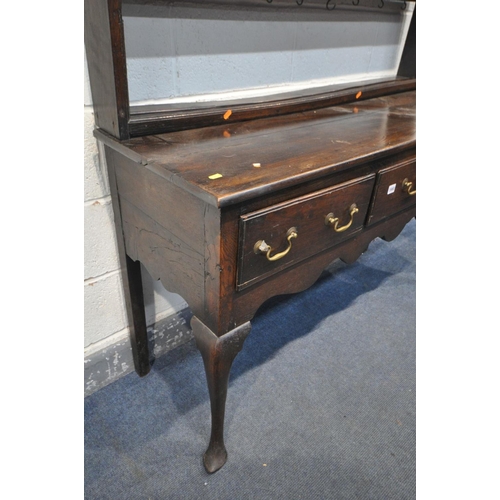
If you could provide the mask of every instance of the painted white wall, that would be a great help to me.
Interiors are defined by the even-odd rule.
[[[260,12],[245,13],[223,9],[217,12],[175,7],[136,6],[126,8],[142,10],[124,18],[130,97],[132,101],[199,100],[206,94],[220,93],[219,98],[226,97],[228,92],[260,93],[273,92],[281,88],[327,84],[336,81],[395,75],[412,11],[400,14],[368,13],[340,11],[326,23],[323,16],[313,12],[300,19],[293,13],[278,17]],[[86,355],[129,337],[113,223],[113,214],[105,164],[92,133],[94,125],[91,95],[85,61],[84,126],[84,177],[85,255],[84,271],[85,323],[84,347]],[[186,307],[185,301],[177,295],[168,292],[144,271],[143,278],[148,325]]]
[[[246,11],[223,8],[206,10],[177,7],[126,5],[124,9],[124,23],[129,81],[129,92],[131,101],[197,100],[210,94],[252,89],[267,92],[278,91],[286,87],[309,87],[313,85],[325,85],[341,80],[355,81],[372,77],[395,75],[413,6],[404,11],[337,10],[330,12],[319,10],[299,11]]]

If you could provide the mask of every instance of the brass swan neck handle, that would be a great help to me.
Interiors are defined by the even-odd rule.
[[[288,247],[283,251],[274,255],[271,255],[273,248],[267,244],[264,240],[260,240],[255,243],[254,248],[254,253],[259,254],[264,254],[269,262],[276,261],[286,256],[290,251],[292,247],[292,243],[291,240],[298,237],[297,228],[293,227],[288,230],[286,234],[288,243]]]
[[[333,213],[329,213],[325,218],[325,225],[333,225],[334,232],[342,232],[348,229],[352,224],[354,219],[354,215],[359,212],[358,206],[354,203],[349,207],[350,214],[350,218],[349,222],[345,225],[340,227],[339,226],[340,219],[338,217],[334,217]]]

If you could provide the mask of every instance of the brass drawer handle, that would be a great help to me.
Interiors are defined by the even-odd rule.
[[[288,243],[287,249],[272,256],[270,255],[273,250],[264,240],[260,240],[255,243],[254,248],[254,254],[265,254],[268,261],[276,261],[282,258],[288,254],[292,247],[291,239],[297,238],[298,234],[297,230],[294,226],[288,230],[286,234]]]
[[[408,195],[413,196],[411,195],[416,195],[416,189],[414,190],[412,190],[413,183],[411,182],[406,178],[403,181],[402,185],[403,191],[406,191]]]
[[[339,221],[339,217],[334,217],[333,213],[329,213],[325,218],[325,225],[333,225],[334,231],[338,232],[342,232],[348,229],[352,224],[354,219],[354,215],[360,211],[357,206],[354,202],[350,207],[350,221],[345,225],[341,227],[338,227]]]

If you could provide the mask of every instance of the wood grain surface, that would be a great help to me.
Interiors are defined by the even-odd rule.
[[[189,130],[125,141],[121,144],[141,158],[141,162],[173,183],[218,207],[223,207],[303,183],[363,163],[415,147],[416,142],[415,91],[411,91],[341,106],[223,126]]]

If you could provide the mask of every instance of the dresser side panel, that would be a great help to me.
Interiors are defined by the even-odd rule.
[[[207,246],[205,236],[205,215],[207,204],[148,169],[146,165],[135,162],[111,148],[107,148],[108,161],[113,162],[116,179],[116,197],[121,211],[122,219],[121,223],[126,253],[134,260],[139,260],[155,280],[159,279],[167,290],[182,296],[196,315],[205,316],[205,255]]]

